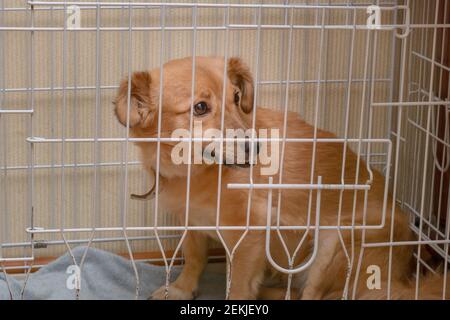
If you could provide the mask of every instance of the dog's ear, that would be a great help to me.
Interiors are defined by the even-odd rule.
[[[245,113],[249,113],[253,110],[254,91],[254,87],[253,78],[249,68],[240,58],[233,57],[228,60],[228,65],[227,70],[228,76],[232,84],[238,87],[241,92],[240,101],[240,105],[242,109]]]
[[[151,125],[154,115],[155,107],[151,99],[151,77],[149,72],[134,72],[131,77],[130,88],[129,128],[138,127],[145,128]],[[127,126],[128,104],[128,92],[129,86],[128,77],[121,81],[117,96],[113,103],[115,106],[115,113],[119,121],[122,125]]]

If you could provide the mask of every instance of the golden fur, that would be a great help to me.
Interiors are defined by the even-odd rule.
[[[202,121],[203,129],[221,128],[221,107],[223,87],[224,58],[196,57],[194,98],[191,102],[192,74],[192,58],[173,60],[164,65],[162,85],[163,89],[161,111],[159,106],[160,70],[156,69],[146,72],[137,72],[132,75],[129,88],[127,79],[122,82],[115,101],[117,118],[124,125],[129,125],[132,137],[157,137],[158,115],[161,112],[161,137],[170,137],[174,129],[190,127],[191,105],[205,100],[210,109],[208,114],[195,118]],[[276,272],[267,261],[265,253],[265,231],[249,231],[233,255],[229,299],[284,298],[283,290],[271,290],[263,286],[264,279],[273,278],[285,281],[287,277]],[[292,296],[307,299],[336,299],[341,298],[349,266],[338,232],[334,230],[321,230],[318,254],[309,270],[294,283],[297,289]],[[227,69],[224,128],[251,128],[254,87],[250,70],[240,59],[232,58],[227,61]],[[189,226],[216,226],[219,165],[191,164]],[[169,299],[192,299],[197,289],[199,279],[207,260],[208,240],[219,240],[216,231],[189,231],[183,243],[183,249],[186,260],[183,271],[169,289]],[[380,265],[383,283],[387,280],[389,247],[369,248],[361,251],[362,231],[341,230],[341,235],[351,259],[350,297],[354,288],[357,298],[384,298],[370,295],[366,285],[368,265]],[[160,181],[162,190],[159,196],[160,204],[165,210],[174,214],[184,223],[188,165],[175,165],[171,160],[171,151],[175,143],[160,142]],[[222,170],[220,212],[220,226],[246,226],[248,191],[227,189],[227,183],[248,183],[250,169],[223,165]],[[313,143],[286,143],[282,183],[311,183]],[[310,190],[283,190],[282,192],[274,191],[272,204],[275,209],[280,201],[281,213],[280,224],[284,226],[295,225],[306,225]],[[317,177],[322,175],[324,184],[340,184],[344,148],[342,143],[317,143],[313,182],[317,183]],[[393,241],[412,240],[406,215],[396,208],[393,222],[390,215],[392,199],[388,198],[385,228],[365,231],[366,242],[389,242],[391,222],[394,226]],[[340,226],[363,225],[364,192],[347,190],[342,193]],[[411,274],[412,248],[408,246],[394,246],[392,252],[392,281],[405,291]],[[383,176],[374,170],[367,203],[366,225],[380,225],[385,188]],[[288,268],[288,260],[278,235],[285,239],[289,252],[293,253],[303,235],[304,231],[273,231],[270,251],[278,265]],[[357,160],[356,154],[346,147],[345,172],[344,182],[348,184],[365,184],[369,178],[365,162]],[[338,219],[340,191],[324,190],[322,194],[320,224],[333,226],[339,223]],[[250,213],[250,225],[266,226],[267,190],[253,190]],[[295,113],[288,113],[287,138],[314,138],[314,128],[305,122]],[[277,128],[283,133],[283,113],[258,107],[256,111],[256,128]],[[156,172],[157,143],[138,142],[144,168],[149,172]],[[313,231],[308,231],[304,244],[297,255],[294,265],[298,265],[307,259],[313,244]],[[242,235],[243,231],[220,231],[228,248],[232,249]],[[260,163],[253,166],[253,182],[267,184],[268,176],[260,175]],[[314,226],[316,191],[312,191],[310,224]],[[359,280],[355,285],[356,266],[361,253],[362,259]],[[333,134],[318,129],[317,138],[335,138]],[[164,289],[158,289],[152,297],[158,299],[164,298]],[[351,237],[355,237],[352,255]],[[279,176],[273,175],[274,182],[278,182]],[[126,98],[130,89],[130,101]],[[236,104],[236,93],[240,100]],[[352,217],[354,205],[356,214]],[[130,106],[128,119],[128,101]]]

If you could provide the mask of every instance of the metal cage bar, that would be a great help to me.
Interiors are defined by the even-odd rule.
[[[210,2],[180,3],[174,2],[30,1],[9,7],[1,0],[0,20],[0,268],[6,277],[8,270],[20,268],[28,276],[33,268],[36,255],[52,248],[64,246],[76,266],[82,269],[90,246],[117,243],[122,244],[130,258],[136,282],[135,299],[140,298],[140,281],[134,253],[139,244],[152,241],[160,252],[166,273],[165,296],[169,294],[169,279],[174,263],[180,261],[179,253],[189,231],[208,231],[216,234],[224,248],[227,261],[227,279],[226,296],[229,297],[235,253],[250,231],[266,232],[265,254],[270,264],[279,271],[288,274],[286,298],[290,299],[294,275],[314,265],[322,233],[335,230],[348,267],[342,298],[357,298],[356,290],[360,275],[364,249],[389,247],[387,298],[391,297],[393,249],[400,246],[416,246],[415,299],[420,298],[421,270],[435,270],[423,256],[426,249],[442,259],[444,266],[443,295],[445,299],[449,258],[450,198],[444,177],[450,166],[450,105],[445,77],[450,71],[448,63],[449,0],[428,0],[422,4],[411,1],[371,1],[355,4],[351,0],[311,4],[291,2],[249,4]],[[218,142],[223,152],[224,142],[246,142],[248,138],[199,138],[193,136],[193,115],[197,56],[202,35],[209,32],[215,35],[210,50],[226,59],[233,53],[248,50],[253,54],[254,90],[251,143],[260,142],[282,143],[279,181],[255,184],[253,166],[249,167],[249,181],[245,183],[229,183],[226,188],[248,192],[245,225],[221,225],[222,161],[219,165],[215,224],[206,226],[190,225],[191,162],[187,170],[184,220],[179,226],[160,217],[160,149],[162,143],[189,142],[189,159],[192,154],[192,142]],[[104,125],[104,96],[110,97],[118,87],[118,79],[104,77],[107,67],[105,38],[120,34],[120,73],[128,76],[127,99],[127,127],[129,127],[132,98],[131,73],[141,57],[134,55],[141,32],[146,36],[145,49],[158,53],[154,62],[146,50],[145,67],[160,66],[159,105],[163,106],[164,63],[172,58],[177,33],[186,36],[185,45],[192,58],[189,138],[169,138],[162,135],[162,107],[158,111],[157,138],[135,138],[125,128],[117,135]],[[153,212],[151,219],[141,218],[130,222],[135,205],[128,197],[131,184],[142,162],[132,157],[132,143],[153,143],[157,145],[154,202],[140,209]],[[324,183],[315,176],[317,149],[322,143],[339,143],[343,146],[342,164],[348,159],[347,146],[352,148],[358,158],[355,182],[345,183],[346,167],[340,170],[341,183]],[[284,150],[287,143],[312,143],[310,180],[304,183],[285,183],[283,179]],[[260,138],[255,136],[257,107],[269,90],[276,90],[283,119],[282,138]],[[281,191],[294,189],[308,191],[307,223],[303,225],[281,225]],[[8,229],[16,207],[9,199],[8,183],[13,175],[24,173],[27,179],[27,192],[21,239],[13,237]],[[8,62],[6,37],[11,34],[28,36],[29,54],[19,53],[26,62],[27,84],[7,77]],[[382,209],[378,224],[366,224],[367,197],[371,193],[373,170],[382,170],[385,177]],[[118,221],[108,218],[102,210],[105,192],[102,188],[107,168],[119,174]],[[267,76],[263,55],[269,32],[279,32],[278,78]],[[320,225],[321,193],[330,190],[340,192],[335,225]],[[287,131],[288,111],[294,110],[311,121],[315,129],[312,137],[292,138]],[[397,204],[410,215],[410,227],[418,238],[410,241],[394,241],[395,224],[385,221],[393,221]],[[254,190],[267,190],[267,225],[250,225]],[[86,35],[93,35],[93,83],[84,80],[78,69]],[[329,48],[333,48],[332,32],[337,32],[345,39],[344,71],[336,72],[330,64]],[[19,152],[8,144],[13,129],[9,119],[25,126],[27,131],[20,143],[27,149],[26,161],[17,161],[10,153]],[[88,170],[93,177],[89,210],[93,214],[88,226],[77,214],[83,210],[82,170]],[[50,41],[51,54],[48,83],[37,78],[41,56],[38,52],[39,41]],[[67,26],[68,6],[77,6],[83,14],[95,16],[90,23],[74,29]],[[275,232],[289,260],[289,268],[279,266],[270,253],[271,232]],[[390,18],[376,29],[364,23],[367,7],[374,4]],[[37,180],[41,173],[50,176],[48,187],[50,214],[41,210]],[[344,190],[353,193],[351,223],[346,225],[341,220]],[[308,233],[313,234],[312,250],[308,260],[296,267],[293,262],[304,247]],[[281,231],[305,232],[291,255]],[[389,228],[389,241],[372,242],[366,241],[366,231]],[[318,138],[318,129],[322,124],[335,125],[338,138]],[[237,231],[241,234],[234,247],[228,247],[223,235],[225,231]],[[46,110],[45,94],[50,96],[50,131],[41,126]],[[225,98],[227,87],[223,84],[221,107],[221,133],[225,130]],[[71,245],[85,244],[86,248],[80,261],[75,260]],[[173,17],[175,10],[186,10],[190,16],[175,24]],[[212,10],[215,23],[201,21],[202,10]],[[328,108],[341,108],[340,119],[327,119]],[[113,26],[104,23],[103,16],[110,12],[118,14]],[[10,23],[9,16],[27,14],[26,23]],[[344,94],[338,103],[328,96],[338,86]],[[120,147],[117,158],[105,156],[103,149]],[[363,223],[356,223],[358,201],[363,202]],[[360,255],[356,255],[355,234],[358,230],[362,235]],[[83,99],[93,94],[95,98],[87,111],[82,109]],[[280,19],[275,23],[264,15],[271,10],[277,10]],[[93,126],[84,133],[78,121],[80,117]],[[392,57],[386,60],[380,48],[387,43]],[[359,172],[366,169],[369,181],[359,181]],[[140,26],[138,17],[144,11],[148,21]],[[249,34],[252,40],[251,50],[243,40]],[[343,232],[351,233],[350,244],[344,241]],[[46,14],[58,24],[43,23]],[[27,96],[26,102],[15,102],[14,97]],[[313,41],[317,52],[308,49],[308,41]],[[49,150],[49,157],[42,161],[42,150]],[[346,19],[331,19],[336,11]],[[91,148],[92,157],[85,157],[86,148]],[[385,125],[380,137],[377,126]],[[167,254],[168,245],[174,250],[172,255]],[[222,77],[228,75],[225,62]],[[276,197],[278,205],[272,209],[272,202]],[[362,167],[359,160],[366,160],[366,168]],[[147,187],[147,181],[142,179],[140,186]],[[20,264],[13,267],[4,264],[13,262]],[[152,43],[150,36],[160,37]],[[74,296],[79,299],[79,286]],[[308,19],[298,18],[303,13]]]

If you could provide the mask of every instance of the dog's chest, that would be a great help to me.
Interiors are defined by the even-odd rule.
[[[188,219],[190,224],[202,226],[215,225],[215,218],[217,214],[215,205],[212,203],[211,199],[201,194],[195,193],[189,193],[189,201],[186,201],[186,194],[179,190],[172,189],[166,189],[161,194],[161,205],[167,211],[181,218],[184,223],[186,214],[189,214]]]

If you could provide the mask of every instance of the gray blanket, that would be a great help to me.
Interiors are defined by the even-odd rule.
[[[114,254],[90,247],[81,272],[80,299],[135,299],[136,285],[134,272],[130,261]],[[30,275],[25,288],[23,298],[28,299],[76,299],[75,278],[75,271],[72,258],[68,253]],[[164,267],[156,266],[141,262],[136,262],[140,280],[140,286],[139,299],[147,299],[152,292],[164,284],[166,272]],[[201,280],[198,299],[223,299],[225,290],[225,274],[213,272],[205,272]],[[21,293],[23,286],[23,280],[19,280],[9,275],[7,284],[4,274],[0,273],[0,300],[10,299],[10,292],[8,288],[8,282],[12,293],[13,299],[21,299]],[[78,265],[79,264],[86,247],[78,247],[72,250]],[[171,280],[175,279],[180,271],[180,267],[174,266],[171,272]]]

